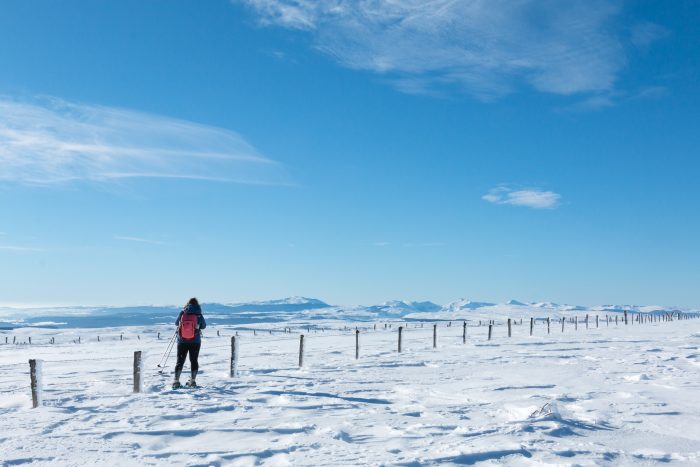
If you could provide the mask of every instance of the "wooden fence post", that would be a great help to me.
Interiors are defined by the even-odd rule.
[[[402,351],[402,335],[403,327],[401,326],[399,326],[398,331],[398,353],[401,353]]]
[[[133,370],[133,393],[140,393],[143,387],[142,382],[142,351],[134,351]]]
[[[489,323],[488,334],[488,340],[490,341],[492,337],[492,326],[494,325],[490,324]]]
[[[359,359],[359,339],[360,331],[356,329],[355,338],[356,347],[355,356],[356,360]]]
[[[508,332],[508,337],[510,338],[512,334],[511,329],[512,322],[511,318],[508,318],[507,322]]]
[[[437,346],[437,324],[434,324],[433,327],[433,348],[436,348]]]
[[[300,369],[303,365],[304,347],[304,346],[304,334],[300,335],[299,355],[299,365]]]
[[[230,370],[230,377],[233,378],[237,376],[237,372],[238,354],[239,356],[238,347],[238,342],[235,336],[231,336],[231,347]]]
[[[575,316],[575,330],[579,329],[578,328],[578,316]]]
[[[628,314],[626,310],[624,312],[624,320],[626,326],[628,323]]]
[[[465,320],[463,323],[463,336],[462,334],[463,340],[463,344],[467,343],[466,342],[467,330],[467,323]]]
[[[534,317],[531,317],[530,322],[530,336],[534,335],[533,334],[534,322]]]
[[[562,317],[561,322],[561,329],[562,333],[564,332],[565,324],[565,319],[566,318]]]
[[[42,404],[42,360],[31,359],[29,360],[30,370],[30,378],[32,397],[32,408],[39,408]]]
[[[590,315],[586,314],[585,322],[586,328],[587,330],[589,327],[589,316]]]
[[[547,317],[547,333],[550,334],[550,317]]]
[[[31,346],[32,341],[31,343],[31,337],[32,336],[28,337],[28,341]]]

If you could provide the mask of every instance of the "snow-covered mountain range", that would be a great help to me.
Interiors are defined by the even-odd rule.
[[[430,320],[481,320],[510,318],[553,317],[587,313],[601,315],[627,312],[642,313],[691,312],[699,310],[673,307],[634,305],[603,305],[590,307],[542,302],[527,303],[513,299],[501,304],[465,299],[456,300],[441,306],[429,301],[389,301],[379,305],[361,306],[343,306],[331,305],[319,299],[303,297],[290,297],[282,299],[241,303],[203,303],[203,309],[209,319],[220,324],[239,324],[269,322],[281,322],[300,319],[342,319],[352,321],[363,321],[383,319]],[[0,327],[6,328],[27,326],[58,327],[94,327],[142,325],[171,322],[181,308],[176,305],[153,305],[147,306],[110,307],[80,307],[24,308],[0,307]]]

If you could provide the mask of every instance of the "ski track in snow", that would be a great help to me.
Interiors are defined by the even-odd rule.
[[[396,328],[361,334],[360,360],[354,360],[354,330],[343,333],[312,332],[305,337],[305,368],[297,369],[298,337],[240,334],[239,376],[228,379],[230,328],[210,327],[203,342],[197,389],[170,390],[172,357],[166,374],[158,374],[156,366],[168,341],[155,339],[155,332],[172,333],[169,327],[94,329],[25,329],[0,333],[3,343],[5,335],[33,336],[36,342],[55,337],[57,345],[0,345],[0,415],[3,427],[0,437],[0,464],[5,465],[287,465],[404,465],[471,464],[496,465],[616,465],[670,463],[685,465],[700,464],[700,350],[700,319],[627,326],[601,323],[601,328],[567,327],[564,333],[553,322],[550,336],[540,322],[530,338],[527,324],[514,327],[510,340],[502,326],[495,328],[493,341],[486,341],[487,327],[470,327],[466,345],[461,343],[461,326],[439,327],[438,349],[432,349],[432,327],[404,329],[404,353],[396,353]],[[43,358],[44,408],[31,409],[27,358]],[[133,350],[145,351],[145,394],[131,394]],[[71,343],[79,333],[84,337],[81,345]],[[327,327],[349,324],[326,322]],[[101,343],[93,336],[104,333]]]

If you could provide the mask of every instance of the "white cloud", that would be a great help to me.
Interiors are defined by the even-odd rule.
[[[484,200],[496,204],[505,204],[528,207],[536,209],[552,209],[558,206],[561,196],[557,193],[550,191],[532,190],[534,189],[515,190],[508,187],[498,187],[491,190],[481,198]]]
[[[406,92],[428,93],[430,89],[455,86],[484,99],[494,98],[510,92],[521,81],[540,91],[567,95],[581,93],[610,91],[627,60],[623,38],[612,32],[620,12],[620,2],[612,0],[453,0],[234,0],[249,6],[264,25],[274,25],[309,32],[316,47],[347,67],[389,75],[398,88]],[[652,22],[634,29],[634,41],[649,43],[659,36]]]
[[[138,237],[128,236],[114,235],[114,239],[122,241],[134,242],[151,244],[158,245],[165,245],[166,243],[159,241]]]
[[[149,177],[204,180],[253,184],[288,184],[288,178],[282,165],[262,156],[238,134],[229,130],[126,109],[72,103],[49,97],[26,102],[0,97],[0,180],[42,184],[78,180],[102,181],[136,177]]]

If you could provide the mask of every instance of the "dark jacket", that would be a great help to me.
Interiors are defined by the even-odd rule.
[[[196,331],[196,335],[195,339],[185,341],[181,340],[179,332],[177,333],[178,339],[178,343],[201,343],[201,330],[206,329],[206,322],[202,314],[201,307],[198,305],[188,305],[179,313],[175,324],[179,327],[181,316],[185,313],[198,315],[198,325],[199,327]]]

